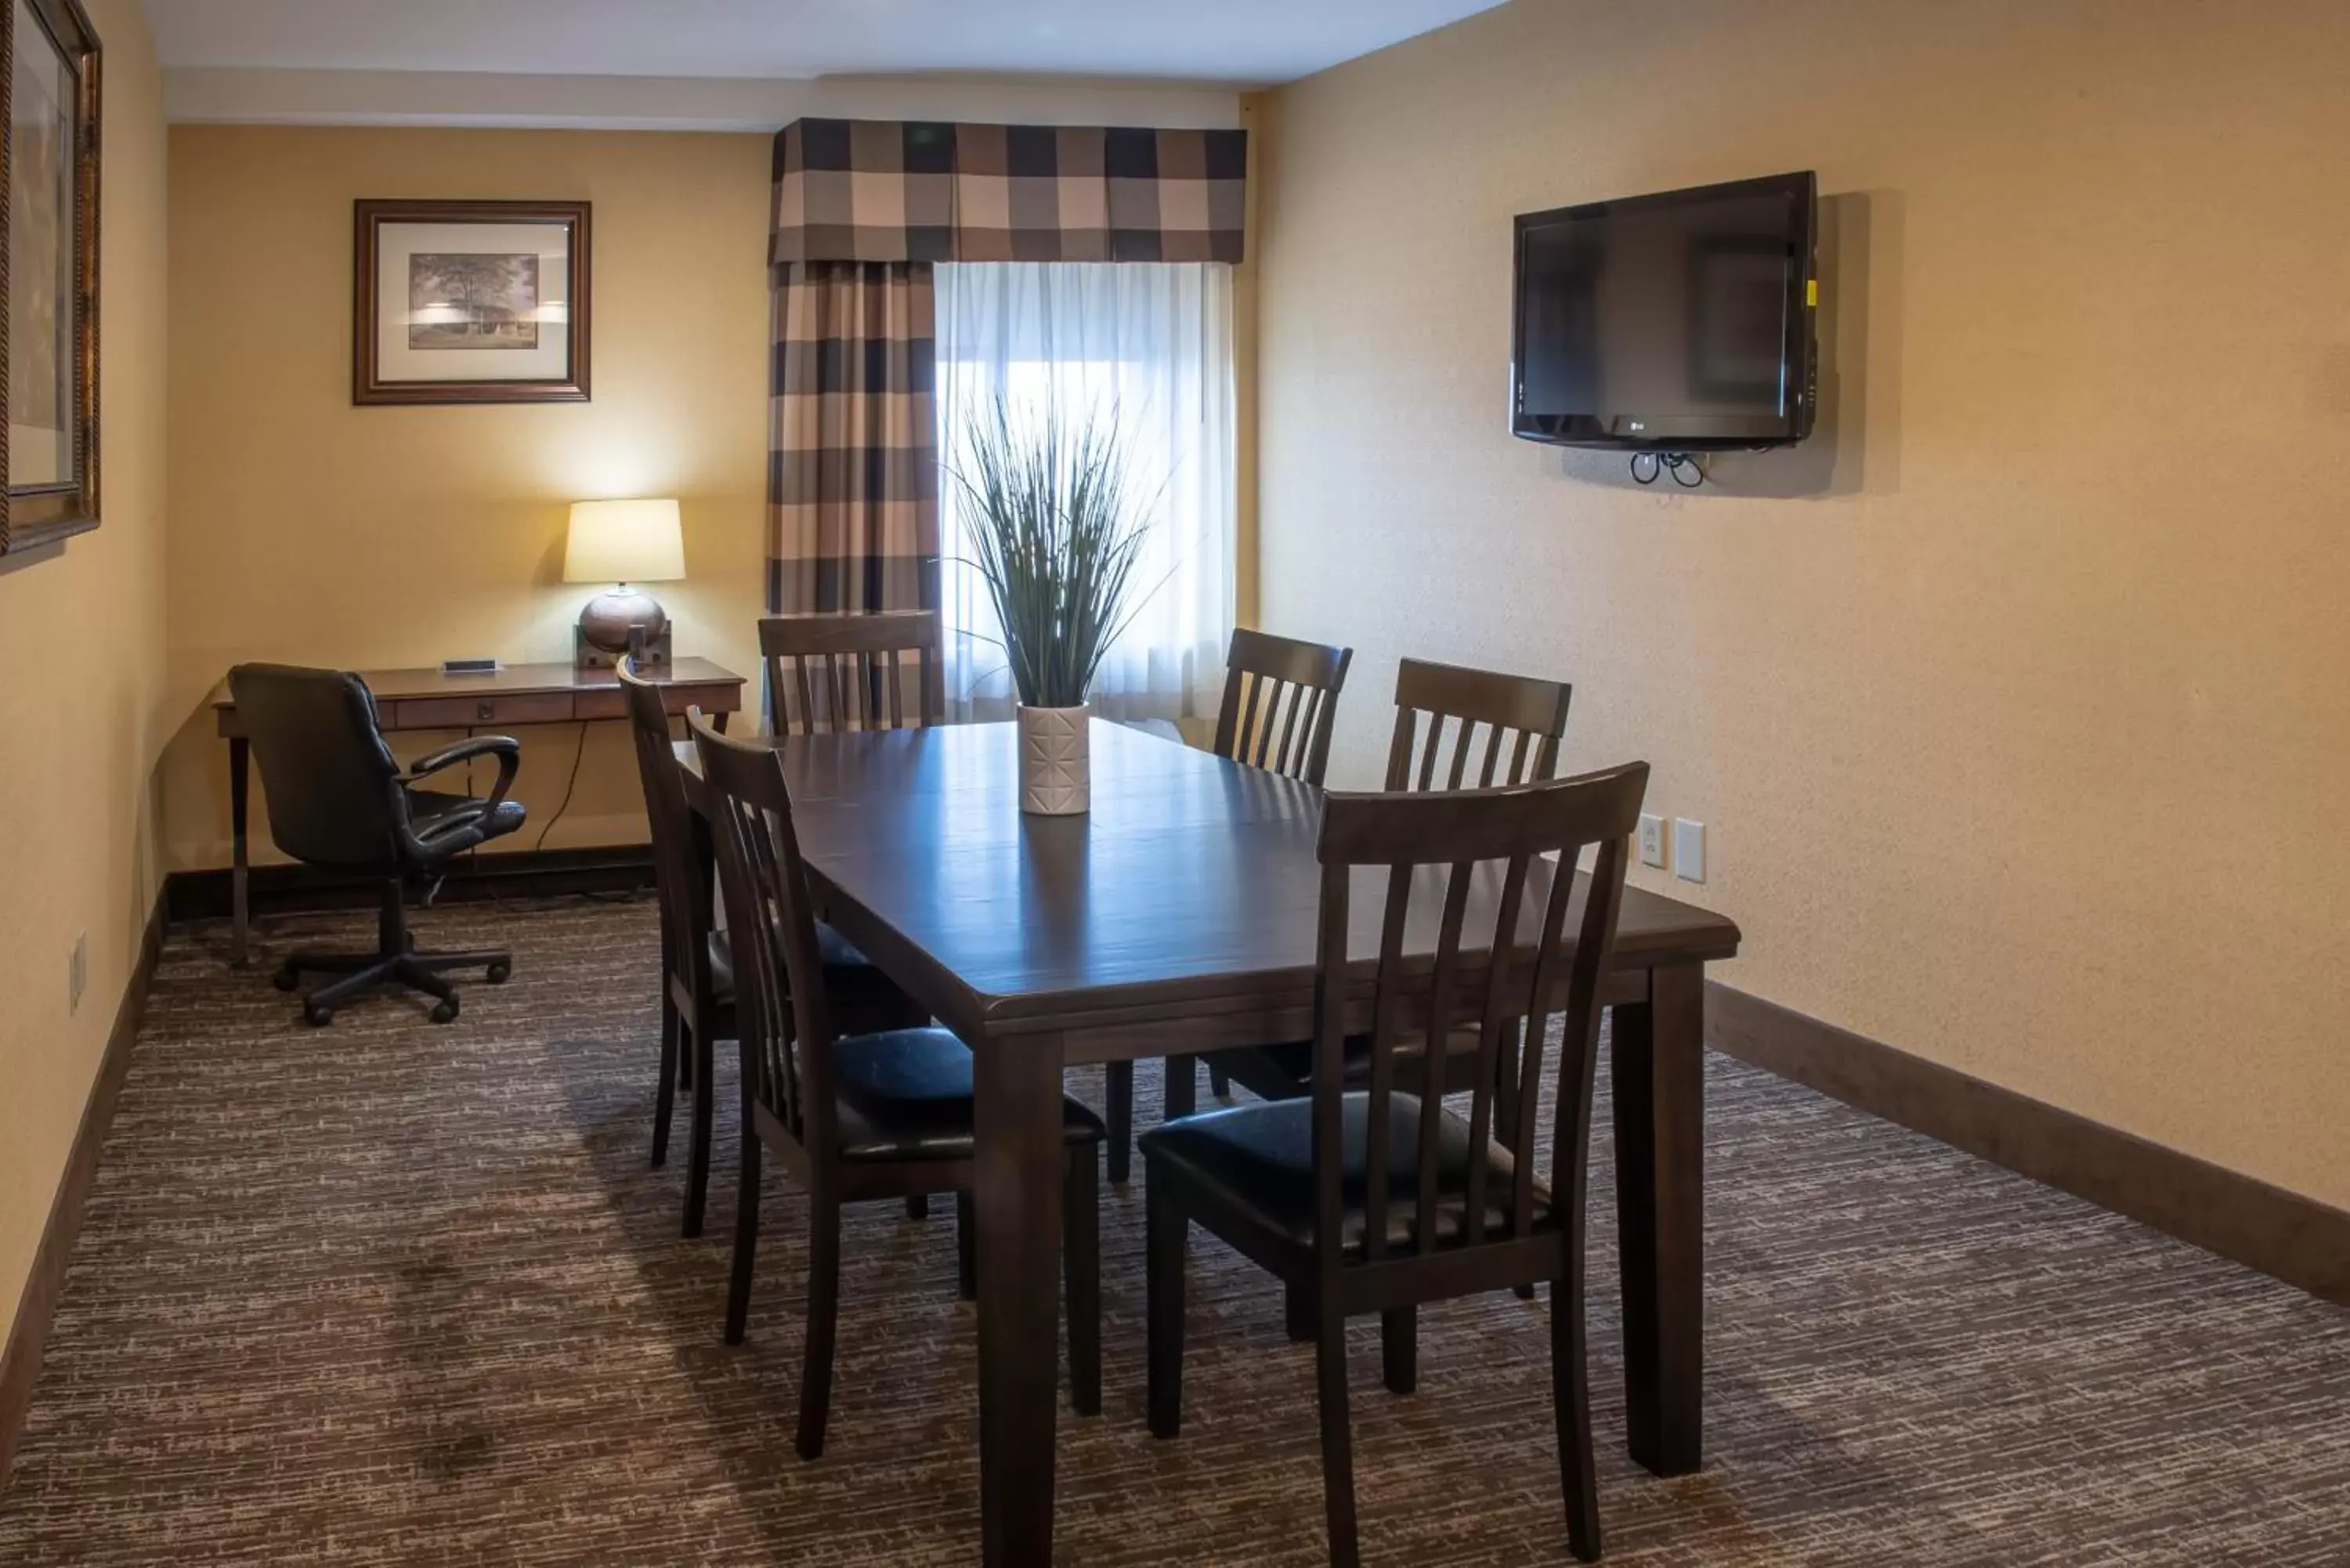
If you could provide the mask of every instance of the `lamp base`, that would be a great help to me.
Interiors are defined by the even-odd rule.
[[[650,595],[622,584],[613,590],[595,596],[583,609],[575,634],[575,664],[581,669],[614,668],[620,658],[634,652],[641,664],[666,667],[671,661],[671,637],[670,625],[660,603]]]

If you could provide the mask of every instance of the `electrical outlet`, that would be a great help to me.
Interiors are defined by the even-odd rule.
[[[1674,874],[1680,879],[1695,883],[1705,881],[1705,825],[1686,818],[1674,821],[1673,845]]]
[[[1638,837],[1639,857],[1643,865],[1657,868],[1665,868],[1667,862],[1664,825],[1664,819],[1659,815],[1642,814],[1638,820]]]
[[[88,952],[86,933],[79,933],[68,956],[68,1013],[77,1012],[88,982]]]

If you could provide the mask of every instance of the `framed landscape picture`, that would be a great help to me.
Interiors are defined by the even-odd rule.
[[[362,201],[355,208],[354,401],[362,405],[585,401],[589,398],[590,207],[588,202]]]
[[[0,99],[5,99],[6,203],[0,223],[0,294],[5,294],[6,379],[0,395],[0,556],[21,554],[99,526],[98,363],[98,270],[99,45],[77,0],[0,0]]]

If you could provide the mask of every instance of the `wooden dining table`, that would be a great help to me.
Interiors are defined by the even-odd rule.
[[[996,1568],[1035,1568],[1053,1562],[1063,1079],[1066,1067],[1291,1042],[1310,1036],[1320,874],[1315,853],[1321,790],[1097,719],[1091,727],[1092,810],[1077,816],[1034,817],[1019,812],[1015,727],[998,723],[766,739],[781,752],[812,895],[826,919],[969,1045],[974,1054],[983,1560]],[[1694,1471],[1701,1462],[1703,965],[1735,955],[1741,933],[1729,919],[1634,888],[1626,891],[1608,999],[1628,1450],[1659,1476]],[[1356,899],[1367,921],[1352,945],[1367,968],[1377,952],[1378,898]],[[1433,950],[1433,921],[1406,937]]]

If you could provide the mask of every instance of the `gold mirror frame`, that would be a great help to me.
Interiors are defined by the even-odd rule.
[[[69,482],[22,487],[5,482],[8,472],[8,390],[5,370],[11,222],[6,197],[10,153],[5,134],[0,134],[0,556],[23,554],[95,529],[99,524],[99,355],[100,47],[94,29],[78,0],[24,0],[75,76],[73,182],[73,359],[75,373],[70,412],[75,468]],[[0,129],[13,124],[17,39],[14,0],[0,0]]]

